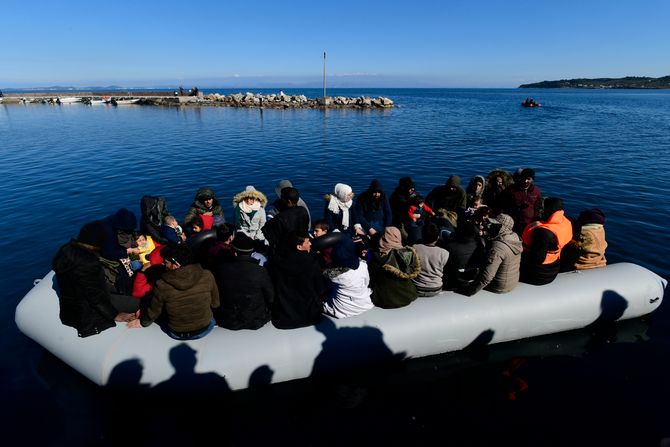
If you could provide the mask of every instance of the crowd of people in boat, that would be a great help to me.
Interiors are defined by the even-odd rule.
[[[341,319],[362,313],[374,307],[397,308],[409,305],[419,297],[433,297],[446,289],[469,297],[484,289],[501,295],[514,289],[519,281],[540,286],[552,282],[560,271],[597,268],[606,265],[605,215],[599,208],[585,209],[575,217],[567,216],[561,198],[542,196],[532,168],[522,168],[513,175],[503,169],[495,169],[486,176],[475,175],[464,189],[457,175],[450,176],[446,182],[421,195],[411,177],[402,177],[389,195],[378,180],[372,180],[368,188],[355,197],[351,186],[339,182],[325,198],[322,218],[316,219],[289,179],[278,182],[272,204],[264,193],[250,185],[232,197],[233,219],[228,223],[214,189],[201,187],[181,223],[170,213],[163,197],[143,196],[139,229],[135,213],[123,208],[101,220],[84,224],[77,237],[60,248],[53,261],[58,287],[61,322],[76,329],[81,337],[96,334],[122,321],[137,329],[156,323],[175,340],[197,339],[206,335],[217,325],[233,330],[259,328],[271,321],[276,328],[289,329],[313,325],[326,315]]]

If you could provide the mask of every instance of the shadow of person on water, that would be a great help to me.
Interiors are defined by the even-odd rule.
[[[393,353],[383,340],[383,334],[379,329],[367,326],[359,327],[337,327],[331,318],[325,317],[314,327],[317,331],[321,332],[326,338],[322,344],[322,349],[315,359],[310,376],[321,389],[330,389],[334,394],[337,405],[346,408],[352,408],[358,405],[364,398],[370,386],[380,381],[384,376],[393,372],[400,367],[402,361],[406,356],[404,352],[398,353]]]

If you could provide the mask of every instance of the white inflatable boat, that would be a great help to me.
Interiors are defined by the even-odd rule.
[[[582,328],[599,321],[614,321],[639,317],[654,311],[661,303],[667,281],[645,268],[629,263],[621,263],[594,270],[563,273],[551,284],[540,286],[520,284],[510,293],[501,295],[482,291],[470,298],[447,291],[435,297],[418,299],[407,307],[389,310],[374,308],[358,316],[340,320],[326,319],[317,326],[290,330],[278,330],[270,323],[258,330],[232,331],[217,327],[203,339],[184,342],[171,339],[156,324],[140,329],[128,329],[123,322],[92,337],[79,338],[75,329],[60,323],[58,299],[54,287],[54,272],[50,273],[23,298],[16,310],[16,323],[23,333],[98,385],[123,382],[122,374],[130,374],[124,364],[141,365],[141,378],[136,378],[143,386],[154,386],[171,378],[175,372],[173,349],[184,344],[190,347],[197,360],[190,373],[222,376],[232,390],[248,388],[251,378],[261,375],[266,382],[273,383],[308,377],[314,373],[327,373],[342,366],[365,367],[376,359],[393,358],[415,358],[459,350],[477,343],[491,344]]]

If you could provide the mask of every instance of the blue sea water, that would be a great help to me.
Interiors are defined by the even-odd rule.
[[[345,89],[328,91],[331,96],[386,96],[394,100],[396,108],[384,110],[243,109],[211,107],[166,108],[133,106],[35,105],[0,105],[0,191],[4,215],[0,223],[1,336],[3,389],[54,400],[38,368],[43,354],[41,348],[20,334],[13,322],[13,310],[35,280],[49,272],[51,260],[58,247],[77,234],[80,225],[126,207],[139,214],[139,198],[145,194],[165,196],[171,212],[182,218],[199,186],[213,186],[229,220],[232,216],[231,197],[251,184],[274,199],[274,183],[283,178],[290,178],[317,217],[322,213],[323,197],[338,182],[348,183],[359,193],[376,177],[390,194],[401,176],[411,175],[423,195],[455,173],[465,184],[475,174],[485,175],[494,168],[533,167],[542,195],[563,197],[567,214],[577,215],[582,209],[598,207],[605,211],[609,262],[631,261],[646,267],[666,278],[670,277],[670,261],[666,253],[670,162],[670,91],[603,90],[427,89]],[[633,353],[654,352],[668,344],[660,326],[670,322],[656,316],[656,350],[641,346]],[[538,108],[522,108],[519,103],[529,95],[545,106]],[[284,91],[318,98],[321,90]],[[658,315],[667,315],[665,303]]]

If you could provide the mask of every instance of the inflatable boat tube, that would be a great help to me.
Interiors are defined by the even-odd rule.
[[[338,320],[327,318],[315,326],[289,330],[275,329],[270,322],[258,330],[233,331],[217,327],[203,339],[183,342],[171,339],[156,324],[140,329],[130,329],[122,323],[91,337],[79,338],[75,329],[60,323],[58,298],[54,289],[54,273],[50,272],[17,305],[15,318],[18,328],[26,335],[98,385],[107,385],[112,375],[117,384],[125,362],[138,361],[142,366],[141,384],[152,386],[168,380],[176,371],[170,361],[170,351],[184,343],[193,349],[196,359],[194,373],[212,373],[225,378],[231,390],[247,388],[251,379],[263,371],[269,382],[274,383],[304,378],[314,374],[326,373],[343,364],[353,368],[365,366],[374,358],[388,356],[408,359],[454,351],[478,344],[491,344],[582,328],[600,321],[612,321],[636,318],[654,311],[661,303],[667,281],[643,267],[627,262],[598,269],[563,273],[550,285],[536,286],[521,283],[511,292],[503,295],[482,291],[470,298],[447,291],[430,298],[419,298],[408,306],[398,309],[374,308],[358,316]]]
[[[350,234],[337,231],[333,232],[330,232],[322,236],[312,239],[311,243],[312,247],[312,250],[318,251],[336,245],[340,241],[346,238],[351,238]]]

